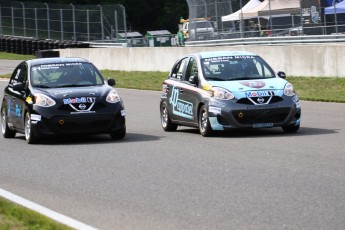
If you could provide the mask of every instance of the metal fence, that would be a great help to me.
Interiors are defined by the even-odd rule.
[[[117,34],[122,33],[126,34],[126,14],[125,9],[121,4],[98,5],[51,4],[25,1],[12,1],[0,0],[0,35],[6,35],[48,39],[77,41],[112,40],[126,40],[126,36],[120,38]]]
[[[345,13],[336,12],[333,14],[324,14],[325,7],[322,7],[321,0],[295,0],[299,6],[292,9],[274,10],[267,10],[265,15],[259,15],[250,18],[244,17],[245,13],[240,9],[249,1],[235,0],[187,0],[189,11],[189,24],[193,23],[195,25],[189,27],[189,36],[188,41],[198,41],[209,40],[260,37],[319,35],[341,34],[345,32]],[[222,16],[229,15],[237,11],[240,11],[238,20],[222,21]],[[206,21],[212,25],[212,29],[205,29],[197,25],[204,25],[199,21]],[[260,0],[260,2],[267,2],[272,5],[275,2],[293,1],[291,0]]]

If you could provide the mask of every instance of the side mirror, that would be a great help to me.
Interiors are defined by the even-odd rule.
[[[198,83],[198,76],[192,75],[194,76],[190,76],[189,79],[189,83],[197,85]]]
[[[277,74],[280,78],[285,79],[286,77],[286,76],[285,72],[281,71],[280,70]]]
[[[116,85],[116,83],[115,79],[109,78],[111,79],[108,79],[107,83],[108,81],[108,85],[112,86]]]
[[[13,90],[16,91],[24,91],[25,89],[24,84],[22,83],[18,83],[13,85]]]

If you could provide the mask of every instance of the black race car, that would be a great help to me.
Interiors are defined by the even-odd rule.
[[[15,69],[4,92],[1,108],[1,127],[2,133],[5,138],[14,138],[17,132],[25,134],[25,138],[28,143],[35,143],[41,138],[49,135],[92,134],[98,134],[107,133],[114,139],[119,139],[124,137],[126,133],[125,116],[125,111],[123,102],[118,93],[113,87],[115,84],[115,79],[109,79],[106,81],[102,75],[93,64],[86,60],[81,58],[41,58],[22,62]]]

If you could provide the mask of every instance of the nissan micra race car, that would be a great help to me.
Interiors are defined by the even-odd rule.
[[[110,78],[107,82],[94,65],[85,59],[77,58],[44,58],[25,61],[18,65],[15,69],[4,92],[1,108],[1,125],[2,135],[6,138],[14,138],[17,132],[25,134],[25,138],[28,143],[35,143],[42,137],[49,135],[64,135],[99,134],[104,133],[108,134],[115,139],[123,138],[126,134],[125,113],[123,102],[118,93],[112,86],[115,85],[115,80]]]
[[[250,52],[228,51],[217,51],[215,52],[204,52],[188,55],[181,58],[175,63],[168,77],[163,83],[160,104],[160,111],[161,125],[165,131],[175,131],[179,125],[185,126],[198,127],[202,136],[210,136],[213,132],[237,128],[265,128],[280,127],[287,132],[295,132],[300,128],[301,112],[301,107],[299,99],[292,85],[285,78],[285,72],[275,73],[269,65],[259,56]]]

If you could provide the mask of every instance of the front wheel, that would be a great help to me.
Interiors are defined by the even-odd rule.
[[[28,111],[25,115],[25,138],[28,144],[33,144],[38,142],[38,138],[34,135],[32,128],[31,120],[31,116],[29,112]]]
[[[211,136],[213,133],[213,131],[211,127],[209,122],[209,118],[207,109],[205,105],[202,105],[199,111],[199,122],[198,122],[200,134],[205,137]]]
[[[125,125],[121,131],[119,131],[110,133],[111,138],[114,140],[123,139],[125,137],[126,133],[126,127]]]
[[[167,102],[164,101],[161,103],[160,110],[161,124],[163,129],[166,131],[176,131],[176,130],[178,126],[176,124],[172,123],[170,118],[169,116]]]
[[[282,129],[286,132],[289,133],[293,133],[298,131],[300,127],[300,125],[284,125],[283,127],[282,125]]]
[[[1,126],[2,134],[4,138],[14,138],[16,134],[16,132],[15,131],[10,129],[8,126],[6,113],[4,107],[1,111]]]

